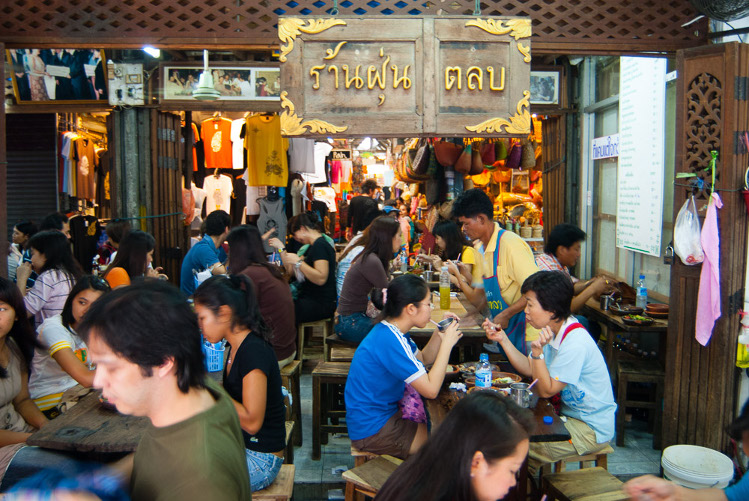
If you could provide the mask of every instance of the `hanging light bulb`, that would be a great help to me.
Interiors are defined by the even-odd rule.
[[[193,97],[198,100],[208,101],[217,100],[220,96],[219,91],[214,88],[214,81],[208,65],[208,50],[203,50],[204,68],[199,78],[198,86],[193,93]]]

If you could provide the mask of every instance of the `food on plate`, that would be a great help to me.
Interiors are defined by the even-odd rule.
[[[446,373],[454,372],[455,370],[455,369],[452,365],[448,364],[446,367]]]
[[[493,380],[492,381],[493,384],[510,384],[515,382],[515,379],[511,377],[500,377]]]

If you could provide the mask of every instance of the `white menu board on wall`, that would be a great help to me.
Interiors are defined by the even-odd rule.
[[[622,57],[620,63],[619,124],[619,150],[617,184],[617,217],[616,238],[618,247],[655,256],[660,256],[662,232],[665,149],[665,101],[667,60],[663,58],[633,57]]]

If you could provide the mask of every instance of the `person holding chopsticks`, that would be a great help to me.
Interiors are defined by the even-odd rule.
[[[522,293],[526,302],[525,313],[527,322],[540,331],[539,337],[531,343],[531,353],[527,356],[516,349],[501,326],[486,319],[483,325],[489,339],[498,342],[505,351],[511,364],[519,373],[537,380],[534,391],[541,397],[549,398],[559,394],[561,401],[561,413],[567,418],[565,425],[572,438],[567,442],[531,443],[529,455],[529,465],[534,468],[570,457],[598,453],[606,450],[613,452],[609,444],[614,436],[616,406],[606,364],[598,347],[586,330],[571,313],[570,308],[574,290],[571,280],[562,271],[540,271],[530,276],[522,285]]]

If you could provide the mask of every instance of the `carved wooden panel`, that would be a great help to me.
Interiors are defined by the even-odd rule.
[[[704,169],[709,165],[711,149],[718,152],[714,190],[721,196],[723,207],[719,212],[721,317],[716,321],[710,341],[704,348],[695,339],[695,314],[697,307],[701,265],[687,267],[677,258],[671,269],[670,311],[666,347],[666,367],[663,421],[663,447],[678,444],[694,444],[725,451],[729,448],[728,437],[724,430],[734,417],[736,405],[738,372],[734,365],[740,326],[738,312],[743,306],[746,260],[747,210],[739,190],[743,185],[744,172],[749,158],[746,146],[740,142],[744,131],[749,130],[749,109],[743,83],[749,78],[749,48],[736,42],[681,51],[677,53],[676,144],[676,173],[697,174],[707,188],[711,181],[710,173]],[[690,178],[676,179],[673,189],[674,215],[690,194],[696,193],[698,210],[707,205],[706,192],[689,187]],[[700,218],[705,216],[704,210],[699,210]]]
[[[72,42],[98,42],[99,46],[138,45],[148,42],[176,46],[197,46],[202,39],[221,46],[245,46],[257,44],[276,44],[277,16],[329,16],[333,8],[333,0],[40,0],[5,0],[0,10],[0,41],[23,45],[45,43],[63,45]],[[638,50],[670,50],[706,44],[707,18],[683,27],[699,15],[686,0],[484,0],[481,4],[482,16],[530,16],[533,21],[533,44],[535,53],[559,51],[562,45],[567,53],[599,51],[614,53]],[[339,4],[339,14],[356,16],[423,15],[472,15],[474,8],[474,0],[341,0]]]

